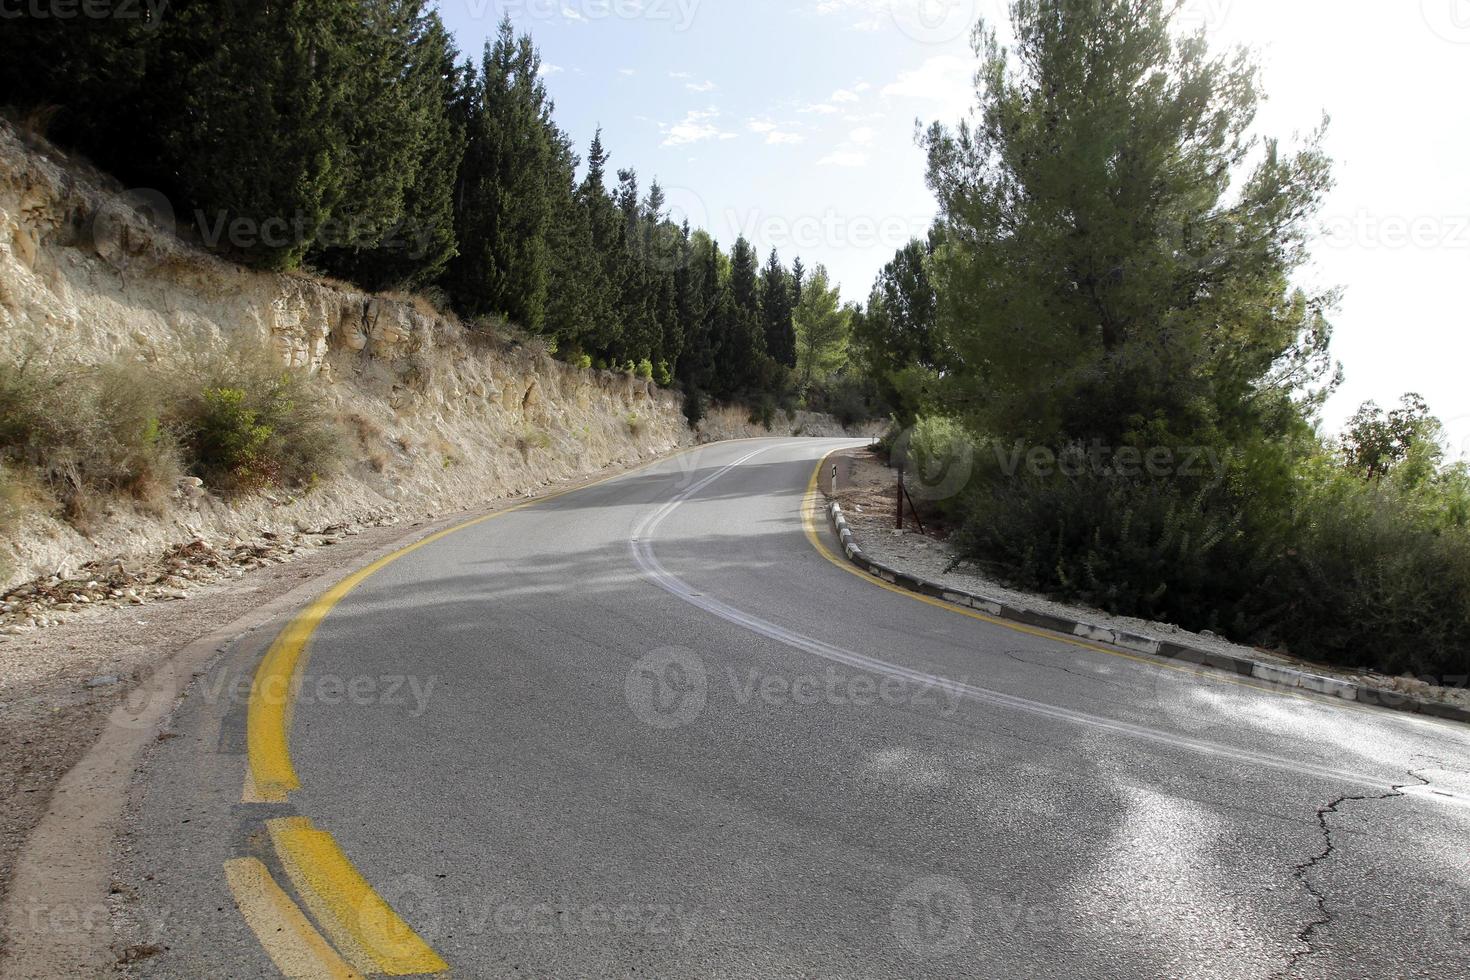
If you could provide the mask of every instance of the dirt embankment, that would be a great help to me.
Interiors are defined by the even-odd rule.
[[[62,365],[93,365],[121,360],[159,365],[245,345],[272,349],[283,363],[309,371],[328,407],[341,423],[346,472],[308,494],[270,493],[227,503],[186,485],[160,513],[117,503],[85,533],[37,508],[0,547],[0,588],[39,578],[71,579],[88,561],[145,560],[199,540],[223,551],[259,545],[293,534],[414,519],[463,509],[668,451],[681,444],[766,433],[738,409],[716,409],[697,432],[685,424],[679,395],[623,374],[580,370],[548,357],[541,346],[473,331],[420,298],[367,294],[340,283],[302,275],[261,273],[222,261],[179,240],[157,218],[156,196],[125,192],[107,177],[0,123],[0,345],[10,357],[32,350]],[[778,417],[775,434],[841,434],[831,418],[804,414]]]

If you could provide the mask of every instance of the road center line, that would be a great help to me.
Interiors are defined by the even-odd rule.
[[[1380,778],[1230,746],[1094,715],[944,678],[842,648],[780,626],[702,594],[668,571],[655,556],[652,540],[659,526],[683,503],[753,457],[776,447],[764,447],[740,458],[679,493],[640,522],[633,531],[629,542],[631,555],[645,577],[682,601],[752,632],[829,661],[874,674],[929,686],[942,686],[973,701],[1116,734],[1155,745],[1188,750],[1196,754],[1299,775],[1385,790],[1392,784]]]

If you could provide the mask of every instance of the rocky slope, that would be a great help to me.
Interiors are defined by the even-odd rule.
[[[430,516],[509,496],[698,441],[758,434],[737,409],[717,411],[696,433],[685,424],[678,395],[620,374],[579,370],[548,357],[538,345],[474,332],[419,298],[367,294],[346,285],[302,275],[258,273],[220,260],[177,239],[156,194],[125,191],[108,178],[0,122],[0,357],[33,350],[64,363],[86,365],[123,359],[165,365],[173,358],[245,344],[268,346],[282,362],[309,371],[342,427],[347,470],[325,485],[302,494],[264,494],[227,505],[200,488],[183,484],[163,512],[147,513],[120,502],[86,535],[43,511],[28,514],[0,553],[7,568],[0,584],[74,574],[89,562],[145,559],[197,540],[225,551],[291,534]],[[828,417],[781,418],[777,433],[836,434],[842,430]]]

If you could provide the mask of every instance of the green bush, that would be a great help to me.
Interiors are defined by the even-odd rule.
[[[644,358],[636,365],[636,376],[641,379],[648,380],[652,380],[654,375],[654,367],[650,359]]]
[[[179,395],[171,411],[174,426],[184,444],[190,470],[210,487],[226,494],[245,493],[270,486],[305,487],[336,471],[340,458],[339,435],[303,374],[277,366],[264,352],[237,351],[192,365],[182,372]]]
[[[1419,483],[1394,477],[1370,481],[1320,461],[1305,473],[1290,547],[1284,555],[1287,601],[1275,633],[1294,654],[1321,661],[1439,677],[1470,673],[1470,533],[1466,522],[1467,482],[1464,468],[1456,468]]]
[[[670,387],[673,383],[673,374],[667,361],[660,360],[657,364],[654,371],[654,381],[659,387],[666,388]]]
[[[754,405],[748,417],[749,423],[753,425],[759,424],[768,432],[772,431],[777,407],[774,401],[766,396]]]
[[[965,520],[956,535],[957,547],[1018,586],[1080,600],[1117,614],[1167,620],[1190,628],[1239,633],[1256,627],[1244,609],[1250,570],[1258,565],[1245,544],[1240,513],[1222,487],[1192,486],[1172,479],[1130,478],[1088,470],[1076,476],[1005,473],[985,453],[976,456],[980,471],[962,505]],[[1238,583],[1225,580],[1239,574]]]
[[[976,474],[962,502],[963,522],[954,539],[960,552],[1019,587],[1086,602],[1113,613],[1173,622],[1192,630],[1211,629],[1239,641],[1269,645],[1306,659],[1350,667],[1443,678],[1470,673],[1470,477],[1462,467],[1434,472],[1407,465],[1388,479],[1365,479],[1325,456],[1301,462],[1287,485],[1278,485],[1272,466],[1241,452],[1218,478],[1127,477],[1086,467],[1075,475],[1008,472],[987,450],[976,455]],[[916,434],[912,442],[923,446],[930,437]]]

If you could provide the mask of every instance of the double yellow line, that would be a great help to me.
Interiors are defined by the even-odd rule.
[[[277,968],[285,977],[336,980],[374,975],[402,976],[446,973],[449,965],[392,908],[357,871],[330,833],[319,829],[303,816],[266,820],[273,848],[294,890],[312,915],[308,917],[258,858],[242,857],[224,863],[225,876],[243,918]],[[292,618],[272,643],[255,673],[247,716],[248,763],[242,802],[249,804],[283,804],[302,786],[290,753],[289,738],[296,687],[309,656],[312,637],[333,609],[374,574],[417,550],[494,519],[570,494],[595,487],[705,447],[695,446],[674,452],[619,474],[547,494],[435,533],[381,558],[343,580]]]

